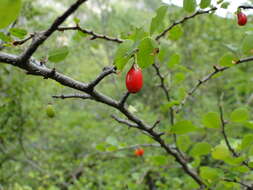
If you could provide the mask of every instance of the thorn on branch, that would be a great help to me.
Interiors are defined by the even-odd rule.
[[[164,133],[166,132],[162,132],[157,135],[160,137],[166,134]]]
[[[160,120],[157,120],[151,128],[152,131],[153,129],[154,131],[155,127],[157,127],[157,126],[160,122]]]

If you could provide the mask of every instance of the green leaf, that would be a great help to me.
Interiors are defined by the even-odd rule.
[[[174,100],[172,101],[171,101],[161,106],[161,110],[164,112],[166,112],[172,107],[176,105],[179,105],[181,103],[178,101]]]
[[[249,112],[247,108],[243,107],[239,108],[238,108],[234,110],[231,114],[231,120],[234,122],[243,122],[249,120]]]
[[[169,36],[168,34],[169,39],[174,40],[176,40],[180,39],[180,38],[183,34],[183,30],[181,26],[179,25],[178,25],[174,27],[169,31]]]
[[[206,8],[210,6],[211,0],[201,0],[200,7],[202,9]]]
[[[196,0],[184,0],[183,3],[183,8],[186,10],[184,11],[190,12],[194,12],[196,8]]]
[[[218,113],[216,112],[210,112],[205,115],[204,116],[202,120],[203,123],[205,127],[210,128],[220,128],[221,124],[220,117]]]
[[[201,178],[202,178],[208,181],[214,181],[219,179],[221,175],[222,176],[223,175],[222,171],[219,170],[214,168],[206,167],[200,167],[200,174]]]
[[[244,122],[244,125],[248,128],[253,129],[253,121],[248,121]]]
[[[147,32],[142,28],[136,28],[133,33],[129,36],[128,35],[128,39],[135,41],[133,42],[138,42],[145,38],[145,37],[149,36],[148,32]]]
[[[183,135],[181,135],[177,137],[177,145],[180,150],[185,151],[188,149],[191,144],[191,141],[189,136]]]
[[[102,152],[106,150],[106,144],[102,143],[97,145],[96,144],[96,148],[98,151],[102,151]]]
[[[193,125],[191,121],[185,120],[181,121],[180,121],[176,123],[176,124],[172,126],[171,131],[172,132],[176,134],[184,134],[196,131],[198,128],[194,125]]]
[[[230,4],[229,2],[225,2],[221,4],[221,8],[226,9],[227,9]]]
[[[248,55],[253,53],[252,50],[253,52],[253,35],[247,35],[244,39],[242,45],[243,43],[242,47],[243,53]]]
[[[166,156],[160,155],[156,155],[158,156],[152,156],[150,159],[151,162],[154,162],[152,163],[159,166],[166,165],[168,161],[168,157]]]
[[[79,42],[81,39],[89,35],[80,31],[76,31],[72,38],[74,40]]]
[[[11,37],[6,35],[2,32],[0,32],[0,39],[5,42],[11,42],[12,41]]]
[[[167,66],[170,68],[172,68],[176,65],[180,63],[180,55],[175,53],[171,55],[168,62],[167,61]]]
[[[119,45],[118,49],[117,49],[115,57],[114,62],[118,70],[123,70],[123,69],[131,57],[130,53],[133,49],[134,42],[131,40],[127,40],[125,41]]]
[[[0,29],[7,27],[9,25],[16,20],[20,12],[21,8],[21,0],[1,0],[0,3]]]
[[[203,142],[195,144],[191,151],[190,150],[190,155],[195,157],[196,156],[200,156],[205,155],[210,153],[211,149],[212,148],[210,144],[205,142]]]
[[[226,163],[232,165],[239,165],[246,159],[243,157],[233,157],[231,156],[225,160]]]
[[[155,55],[154,50],[158,47],[156,41],[148,37],[148,38],[143,39],[140,43],[138,48],[139,50],[137,54],[137,62],[138,64],[141,68],[145,68],[153,64],[154,63]]]
[[[27,35],[27,31],[25,29],[15,28],[11,28],[9,31],[11,35],[12,35],[21,39],[25,37]]]
[[[248,154],[249,156],[253,156],[253,147],[252,145],[249,149]]]
[[[73,19],[76,25],[78,25],[80,23],[80,19],[76,17],[73,18],[75,19]]]
[[[186,77],[184,73],[180,72],[177,73],[176,72],[174,77],[175,83],[179,83],[184,81]]]
[[[223,161],[230,158],[230,153],[228,149],[225,145],[221,144],[219,145],[218,145],[213,149],[212,153],[212,157],[215,159],[219,160],[223,160]]]
[[[232,63],[236,61],[236,57],[232,54],[230,53],[225,54],[220,60],[219,63],[221,66],[225,66],[229,67],[235,65]]]
[[[217,0],[217,4],[221,4],[224,0]]]
[[[58,48],[49,52],[49,56],[48,60],[52,62],[56,62],[54,63],[58,62],[63,61],[67,56],[69,52],[68,47],[66,46],[62,46],[64,47]]]
[[[253,145],[253,134],[248,134],[244,136],[242,142],[241,146],[243,150],[244,149],[247,148],[252,145]]]
[[[169,50],[170,52],[168,44],[163,42],[162,41],[159,47],[159,51],[160,49],[158,56],[159,60],[162,62],[167,61],[169,57]]]
[[[162,6],[156,10],[156,16],[154,17],[153,18],[151,22],[150,31],[151,36],[155,31],[159,31],[162,30],[162,26],[163,20],[165,17],[168,7],[169,6]]]
[[[234,171],[242,173],[246,173],[250,171],[250,169],[248,167],[244,166],[236,166],[238,167],[233,167],[232,166],[231,171]]]

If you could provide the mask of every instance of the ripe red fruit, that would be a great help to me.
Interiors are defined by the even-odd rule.
[[[246,24],[247,22],[247,17],[243,12],[239,12],[237,15],[238,21],[238,25],[242,26]]]
[[[143,85],[143,80],[142,71],[141,69],[136,66],[138,65],[133,65],[131,69],[128,72],[126,76],[126,86],[128,90],[128,92],[132,93],[136,93],[140,91]]]
[[[140,148],[139,148],[135,150],[134,154],[137,156],[143,156],[144,152],[144,149]]]

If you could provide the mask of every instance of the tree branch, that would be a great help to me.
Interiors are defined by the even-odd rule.
[[[219,73],[224,71],[232,67],[223,67],[213,66],[214,70],[214,71],[209,74],[198,81],[193,88],[189,91],[188,92],[184,99],[181,101],[177,109],[176,110],[177,113],[181,111],[182,108],[185,104],[188,99],[194,94],[197,89],[205,83],[212,79],[213,77]],[[243,58],[239,60],[234,63],[236,65],[247,62],[253,61],[253,57],[246,57],[248,58]]]
[[[221,103],[221,101],[218,106],[219,106],[220,117],[222,132],[222,134],[224,138],[226,145],[231,153],[232,153],[234,157],[238,157],[239,156],[232,147],[229,142],[225,129],[226,123],[224,119],[223,110]]]
[[[114,37],[112,37],[102,34],[95,33],[94,31],[82,28],[78,25],[77,26],[71,27],[58,27],[58,31],[74,30],[77,30],[83,32],[81,33],[87,34],[92,36],[91,40],[98,39],[103,39],[109,41],[115,42],[118,43],[122,43],[123,41],[122,39]]]
[[[178,21],[176,21],[171,25],[168,27],[155,38],[157,41],[161,39],[159,38],[161,38],[166,35],[168,31],[169,31],[176,26],[183,23],[189,19],[193,18],[198,15],[205,14],[207,14],[213,11],[218,10],[216,9],[218,8],[214,7],[210,9],[205,11],[199,10],[197,11],[193,14],[189,16],[187,16],[182,19]]]
[[[87,99],[93,99],[90,95],[82,94],[73,94],[71,95],[56,95],[52,96],[53,98],[60,99],[70,99],[74,98]]]
[[[34,36],[37,34],[30,34],[28,37],[22,40],[16,41],[15,40],[12,44],[15,46],[21,45],[25,43],[31,39],[35,37]]]
[[[138,128],[138,125],[134,123],[132,123],[126,120],[120,118],[114,115],[111,115],[111,117],[117,121],[119,123],[129,126],[129,127]]]
[[[99,77],[98,75],[96,79],[89,83],[87,88],[90,90],[93,90],[96,85],[98,85],[98,83],[102,81],[105,77],[113,73],[116,73],[116,67],[114,66],[110,67],[106,67],[104,68],[102,73],[100,73]]]
[[[221,127],[222,131],[221,131],[225,141],[226,145],[228,149],[232,154],[234,157],[238,157],[240,156],[233,148],[230,144],[228,137],[225,130],[225,127],[227,123],[224,119],[223,109],[222,107],[222,103],[221,101],[223,100],[220,100],[218,107],[219,106],[220,115]],[[250,167],[246,161],[244,161],[241,163],[247,167],[252,170],[253,168]]]
[[[243,6],[239,6],[238,8],[245,9],[253,9],[253,6],[249,6],[241,5]]]
[[[126,92],[120,101],[119,104],[120,107],[124,107],[124,105],[126,101],[130,94],[129,92]]]
[[[78,9],[81,4],[87,1],[88,0],[78,0],[73,4],[59,17],[55,20],[48,30],[44,31],[46,32],[39,33],[35,36],[34,40],[31,44],[20,57],[21,61],[24,65],[27,62],[40,45],[44,43],[44,41],[48,38],[57,30],[58,26],[62,24],[70,15]]]

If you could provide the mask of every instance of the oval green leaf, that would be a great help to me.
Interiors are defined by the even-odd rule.
[[[54,63],[58,62],[63,61],[67,56],[69,52],[69,51],[68,47],[65,46],[57,49],[55,49],[49,52],[49,56],[48,60],[52,62],[56,62]]]
[[[0,3],[0,29],[7,27],[9,25],[16,20],[20,12],[21,8],[21,0],[1,0]]]

